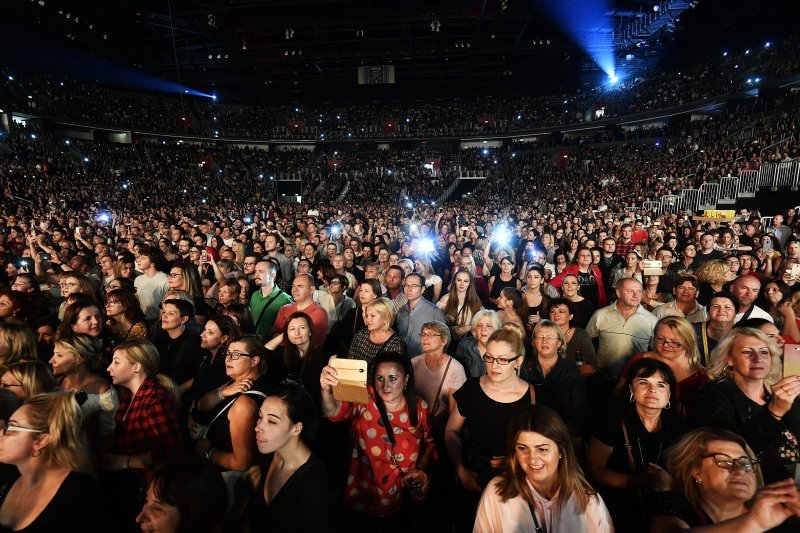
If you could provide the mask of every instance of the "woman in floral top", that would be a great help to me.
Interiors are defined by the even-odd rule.
[[[422,501],[427,493],[429,482],[425,471],[434,455],[433,437],[429,429],[427,403],[416,396],[413,378],[413,370],[407,358],[398,353],[383,352],[374,359],[375,376],[369,390],[369,402],[364,405],[337,401],[333,396],[333,389],[338,383],[335,368],[326,365],[320,377],[322,413],[334,421],[352,420],[352,435],[354,444],[345,493],[345,503],[353,512],[352,520],[364,526],[372,525],[375,518],[384,519],[373,523],[386,531],[386,527],[403,527],[408,514],[404,508],[409,498]]]

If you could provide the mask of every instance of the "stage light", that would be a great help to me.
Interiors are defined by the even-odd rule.
[[[489,154],[489,150],[488,148],[484,148],[482,151],[482,153],[485,157],[486,156]]]
[[[407,208],[411,209],[413,207],[411,202],[408,202],[405,204]]]
[[[609,77],[609,81],[612,85],[617,83],[619,81],[619,77],[617,75],[613,74],[612,73]]]
[[[410,225],[410,231],[413,232],[417,230],[417,224],[413,223],[411,224]]]
[[[122,188],[126,190],[128,189],[128,185],[129,184],[125,183],[123,185],[122,183]]]
[[[97,215],[97,220],[101,222],[107,222],[110,220],[110,216],[108,213],[102,212]]]

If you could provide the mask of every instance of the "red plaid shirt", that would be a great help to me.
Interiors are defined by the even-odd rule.
[[[636,243],[632,239],[629,243],[625,243],[620,238],[616,243],[615,253],[616,253],[624,258],[627,254],[634,249]]]
[[[135,395],[125,388],[120,391],[120,406],[115,418],[116,426],[114,432],[114,452],[124,455],[132,455],[150,452],[154,467],[168,459],[182,453],[187,449],[179,423],[177,403],[171,393],[153,377],[149,376],[142,384]]]

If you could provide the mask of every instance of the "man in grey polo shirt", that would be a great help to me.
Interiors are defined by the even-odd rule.
[[[420,335],[423,324],[433,321],[445,322],[444,315],[440,309],[422,296],[425,287],[423,278],[417,273],[412,273],[405,277],[403,292],[408,301],[398,310],[395,325],[397,332],[406,341],[408,358],[422,354],[422,348]]]
[[[616,383],[628,359],[636,353],[648,351],[657,319],[641,306],[643,289],[641,283],[633,278],[624,278],[617,283],[616,293],[618,300],[612,304],[596,311],[591,318],[586,329],[591,337],[599,339],[597,358],[599,370],[606,378]]]

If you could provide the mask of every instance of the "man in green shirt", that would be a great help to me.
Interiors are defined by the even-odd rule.
[[[252,294],[249,305],[255,328],[256,334],[263,336],[266,341],[272,337],[273,329],[273,324],[280,308],[284,305],[293,301],[291,297],[275,285],[277,270],[276,265],[269,261],[260,261],[256,264],[254,281],[260,288]]]

